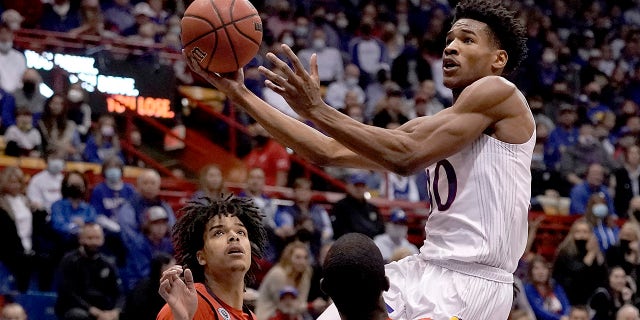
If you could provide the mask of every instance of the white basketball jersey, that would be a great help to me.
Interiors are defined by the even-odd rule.
[[[464,273],[502,282],[512,282],[512,275],[525,248],[527,237],[527,222],[530,199],[531,175],[530,171],[531,157],[535,142],[535,131],[528,141],[522,144],[514,144],[506,143],[484,134],[464,149],[449,158],[440,161],[426,169],[430,184],[428,189],[431,202],[431,213],[426,223],[426,238],[420,250],[423,257],[437,265]]]

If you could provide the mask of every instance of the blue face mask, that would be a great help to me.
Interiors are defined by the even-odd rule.
[[[593,215],[599,218],[603,218],[607,216],[608,212],[608,208],[606,204],[598,203],[600,204],[595,204],[592,208]]]
[[[105,172],[105,177],[108,182],[115,183],[120,181],[122,176],[122,172],[121,172],[120,168],[108,168]]]

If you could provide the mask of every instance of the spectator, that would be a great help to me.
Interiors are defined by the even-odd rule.
[[[312,273],[309,257],[309,251],[306,245],[301,242],[295,241],[286,246],[277,264],[272,267],[263,279],[259,289],[259,296],[256,305],[255,311],[258,320],[266,320],[275,315],[277,305],[280,299],[280,291],[287,286],[294,286],[299,293],[295,309],[300,312],[306,312],[307,308],[307,301]]]
[[[416,115],[408,117],[412,118],[424,116],[431,116],[444,109],[444,106],[438,97],[434,81],[429,79],[422,81],[418,87],[415,93],[413,101],[413,110]]]
[[[30,110],[33,115],[33,123],[34,127],[37,126],[38,122],[42,115],[47,98],[40,92],[40,86],[42,82],[42,78],[38,71],[30,68],[26,70],[22,76],[22,85],[21,89],[15,90],[13,94],[16,100],[16,106],[22,108],[26,108]],[[10,121],[9,122],[14,123]]]
[[[553,277],[557,283],[563,287],[572,306],[573,305],[586,305],[592,292],[598,287],[606,283],[606,268],[604,256],[600,249],[596,238],[589,223],[583,219],[578,219],[573,224],[568,234],[558,247],[556,258],[553,269]]]
[[[372,21],[367,21],[363,20],[358,30],[358,36],[352,38],[349,44],[349,52],[352,62],[358,66],[362,72],[361,79],[361,83],[366,86],[376,78],[376,74],[383,68],[389,68],[389,62],[385,46],[383,42],[373,34],[373,30],[374,26]]]
[[[410,120],[408,118],[404,113],[406,108],[406,104],[400,88],[396,83],[388,83],[385,88],[386,92],[386,96],[382,100],[378,102],[372,121],[372,125],[383,128],[394,128],[403,124]]]
[[[576,144],[568,147],[562,155],[559,170],[565,179],[573,185],[579,185],[582,181],[582,176],[587,174],[588,170],[592,164],[597,163],[604,169],[610,172],[615,166],[611,157],[604,148],[601,142],[594,137],[594,129],[592,125],[588,123],[583,123],[580,127],[578,140]]]
[[[264,254],[264,258],[270,263],[276,263],[280,253],[278,249],[282,245],[277,241],[280,241],[274,232],[275,228],[275,223],[274,218],[277,207],[272,198],[266,194],[264,189],[265,185],[265,174],[262,168],[251,168],[248,173],[248,176],[246,182],[246,187],[237,196],[251,199],[256,207],[259,208],[263,218],[262,222],[269,240],[265,244],[266,246]]]
[[[621,267],[612,267],[609,271],[608,285],[598,288],[591,297],[589,306],[595,313],[592,319],[595,320],[601,320],[612,319],[623,305],[628,304],[635,304],[637,301],[634,290],[629,287],[629,283],[626,275],[624,271]]]
[[[190,200],[204,202],[201,198],[207,197],[213,200],[220,200],[223,194],[228,193],[224,184],[224,178],[221,170],[219,166],[215,164],[209,164],[202,168],[199,178],[199,188],[192,196]]]
[[[327,86],[333,82],[344,77],[344,64],[340,50],[333,46],[327,43],[327,36],[325,30],[321,28],[317,28],[312,31],[311,38],[311,48],[306,48],[299,51],[298,56],[303,65],[308,71],[310,64],[310,59],[314,52],[317,56],[318,69],[319,73],[319,79],[322,86]]]
[[[617,242],[619,229],[615,223],[616,217],[610,213],[607,205],[607,201],[603,194],[599,193],[593,193],[589,198],[586,209],[584,214],[585,218],[592,226],[602,252],[606,252],[608,248]]]
[[[48,151],[45,155],[46,168],[31,177],[28,183],[26,193],[32,207],[37,210],[44,210],[50,214],[52,204],[62,198],[61,190],[61,186],[64,176],[63,171],[65,167],[64,153],[58,150],[53,149]]]
[[[131,200],[131,204],[136,212],[135,217],[122,216],[117,218],[134,231],[140,231],[145,219],[145,213],[149,208],[157,206],[162,207],[167,215],[169,226],[170,228],[175,224],[176,218],[172,208],[168,203],[160,198],[161,184],[161,176],[155,169],[145,169],[138,175],[137,180],[136,192]],[[134,217],[134,220],[129,219]]]
[[[618,266],[622,267],[628,275],[636,281],[638,278],[637,270],[640,265],[640,230],[636,224],[632,222],[625,222],[620,229],[618,242],[614,245],[608,248],[606,252],[606,262],[609,267]]]
[[[0,64],[3,66],[0,70],[0,89],[10,93],[12,93],[21,87],[21,79],[26,69],[26,60],[25,55],[13,48],[14,44],[14,36],[13,32],[7,23],[1,21],[0,26]]]
[[[123,161],[124,158],[121,151],[118,135],[117,135],[115,119],[110,115],[102,115],[97,122],[97,127],[87,139],[82,157],[86,162],[101,163],[110,156],[117,156]]]
[[[562,156],[568,148],[576,144],[579,136],[579,131],[575,124],[578,118],[575,106],[568,103],[563,103],[559,104],[556,126],[549,135],[547,143],[545,145],[545,163],[549,168],[556,169],[556,167],[559,163]]]
[[[128,28],[132,27],[135,23],[135,19],[133,13],[134,7],[131,5],[130,0],[114,0],[111,6],[104,11],[104,15],[105,21],[108,26],[112,26],[116,32],[120,33]]]
[[[62,320],[118,319],[121,310],[124,304],[124,297],[121,292],[120,283],[115,266],[111,261],[99,252],[105,241],[104,235],[99,224],[87,223],[81,228],[79,236],[79,248],[65,255],[59,265],[60,282],[57,292],[58,298],[55,305],[55,314]]]
[[[593,163],[587,168],[585,181],[577,184],[571,189],[570,196],[571,200],[570,207],[570,214],[585,214],[586,212],[587,206],[589,199],[593,194],[600,193],[604,198],[608,211],[615,215],[615,211],[612,198],[609,193],[608,188],[604,183],[605,181],[605,170],[601,164],[597,163]]]
[[[609,186],[613,193],[615,212],[622,218],[626,218],[630,200],[635,196],[640,195],[640,146],[636,145],[627,147],[624,153],[624,161],[622,166],[614,170],[610,178]]]
[[[386,262],[390,262],[392,257],[396,251],[405,249],[412,254],[418,254],[418,248],[407,240],[408,228],[407,224],[408,222],[407,215],[403,209],[396,208],[391,211],[390,219],[385,225],[385,233],[375,236],[373,239],[376,245],[382,254],[383,257]]]
[[[0,255],[0,259],[14,276],[16,280],[16,286],[19,291],[24,292],[28,289],[33,275],[38,274],[37,283],[42,290],[50,289],[53,277],[53,270],[55,263],[51,250],[51,234],[46,223],[47,213],[44,211],[32,210],[29,201],[24,193],[25,185],[25,178],[21,169],[14,166],[8,166],[0,172],[0,225],[3,245]]]
[[[538,256],[531,262],[529,270],[529,277],[530,283],[525,285],[525,292],[537,319],[542,320],[563,320],[567,318],[569,314],[570,304],[566,295],[562,287],[554,282],[551,277],[551,271],[547,261],[543,258]]]
[[[76,124],[67,118],[68,108],[65,97],[61,95],[55,94],[45,102],[44,111],[42,117],[38,122],[37,127],[42,136],[43,150],[54,149],[60,150],[63,155],[63,159],[75,160],[77,161],[81,159],[81,143],[79,135],[76,129]]]
[[[312,198],[311,181],[305,178],[298,178],[294,181],[293,188],[293,195],[294,204],[291,206],[279,206],[274,218],[276,226],[275,232],[283,241],[287,241],[289,237],[294,237],[298,240],[309,244],[313,262],[318,259],[321,247],[333,238],[333,231],[330,218],[326,210],[322,205],[312,203]]]
[[[426,188],[427,182],[426,172],[419,172],[413,175],[407,176],[403,176],[390,172],[385,172],[384,178],[380,186],[380,195],[390,200],[410,201],[411,202],[428,201]]]
[[[51,224],[54,230],[62,241],[63,250],[68,251],[77,248],[77,237],[80,230],[86,223],[95,223],[97,216],[95,209],[86,201],[87,195],[87,180],[81,172],[73,170],[66,173],[61,184],[61,192],[62,198],[51,205]]]
[[[297,306],[298,302],[298,292],[296,288],[291,286],[286,286],[280,291],[279,295],[280,297],[277,306],[275,314],[267,320],[304,320],[304,315]]]
[[[27,314],[23,307],[20,304],[16,303],[8,303],[3,306],[2,310],[1,317],[4,320],[27,320]]]
[[[82,86],[82,82],[75,82],[77,83],[71,84],[67,92],[67,117],[75,123],[76,129],[82,141],[86,141],[87,135],[91,126],[91,108],[85,101],[86,97],[86,93]]]
[[[630,304],[626,304],[620,308],[616,314],[616,320],[639,320],[640,318],[640,313],[637,307],[634,306]]]
[[[0,17],[0,23],[6,23],[10,28],[14,32],[20,29],[21,29],[21,25],[24,20],[24,17],[17,11],[13,9],[9,9],[5,11],[4,11]]]
[[[43,14],[40,23],[40,28],[48,31],[67,32],[80,26],[81,19],[78,5],[79,1],[73,3],[69,0],[56,0],[45,4]]]
[[[12,118],[14,122],[8,125],[15,123],[14,115],[16,107],[15,98],[9,93],[0,88],[0,133],[4,134],[4,132],[8,126],[7,127],[6,122],[11,121]]]
[[[590,316],[589,311],[585,306],[572,306],[569,315],[569,319],[567,320],[590,320]]]
[[[165,302],[158,292],[158,282],[163,272],[175,264],[175,260],[170,254],[162,253],[157,253],[152,260],[149,275],[138,282],[134,288],[127,296],[122,315],[120,319],[125,320],[155,320],[158,313],[162,308]]]
[[[325,96],[325,100],[328,104],[337,109],[340,110],[345,108],[345,97],[348,92],[354,92],[356,95],[356,99],[357,103],[362,104],[365,102],[365,94],[363,89],[359,86],[360,70],[355,64],[347,64],[344,70],[344,77],[340,78],[328,85]]]
[[[19,157],[23,156],[34,157],[38,157],[41,155],[42,139],[38,130],[32,126],[33,118],[31,111],[25,108],[18,108],[16,111],[16,124],[13,125],[7,128],[4,136],[6,143],[5,154],[9,156]]]
[[[346,196],[333,205],[331,214],[333,221],[334,239],[338,238],[344,234],[352,232],[356,232],[364,234],[373,239],[375,236],[384,232],[384,223],[377,207],[369,202],[365,196],[367,177],[361,173],[356,173],[349,176]]]
[[[250,153],[244,159],[245,164],[249,167],[253,168],[258,167],[264,171],[265,179],[265,184],[271,186],[286,186],[290,165],[289,155],[284,147],[270,137],[269,133],[258,123],[254,123],[248,129],[252,135],[253,147]]]
[[[286,0],[280,0],[275,2],[273,6],[275,11],[275,14],[269,16],[266,20],[266,27],[271,33],[275,39],[281,38],[281,34],[287,30],[293,30],[294,24],[292,17],[293,10],[292,10],[290,2]],[[291,46],[294,44],[292,43],[287,44]]]
[[[104,39],[115,39],[119,35],[105,28],[104,19],[99,4],[98,0],[83,0],[80,9],[81,21],[81,25],[68,31],[68,35],[72,37],[87,36],[95,36]]]
[[[148,23],[153,23],[153,19],[156,13],[151,8],[148,3],[144,2],[138,2],[133,9],[133,15],[135,19],[135,23],[128,28],[124,29],[120,32],[121,35],[126,37],[138,34],[140,27]]]

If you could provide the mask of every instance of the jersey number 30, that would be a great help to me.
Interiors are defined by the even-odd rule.
[[[435,205],[439,211],[445,211],[449,209],[455,199],[457,192],[457,179],[454,167],[449,161],[445,159],[437,162],[435,169],[433,173],[434,174],[433,185],[431,183],[430,171],[426,170],[427,189],[428,197],[430,204],[430,213]],[[439,187],[439,180],[441,177],[441,170],[447,180],[448,188],[446,198],[446,202],[443,203]]]

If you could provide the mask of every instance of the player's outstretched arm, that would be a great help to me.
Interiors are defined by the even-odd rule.
[[[312,56],[310,73],[306,72],[297,57],[288,46],[283,45],[283,49],[294,66],[293,70],[283,61],[270,53],[266,56],[274,65],[279,74],[260,66],[260,70],[267,78],[267,86],[284,97],[292,108],[299,114],[313,121],[316,125],[342,144],[356,153],[375,161],[388,170],[401,174],[407,175],[457,152],[481,135],[486,129],[503,119],[510,117],[529,117],[528,111],[518,94],[515,86],[502,78],[494,76],[482,78],[463,90],[453,106],[431,117],[424,117],[413,119],[397,129],[391,130],[366,125],[354,120],[325,104],[321,98],[318,81],[317,56]],[[529,133],[533,130],[532,126],[526,129]]]
[[[332,138],[328,137],[320,132],[297,120],[288,116],[274,108],[248,90],[244,84],[244,77],[242,69],[230,74],[218,74],[204,70],[186,54],[190,68],[200,75],[225,94],[233,101],[239,105],[257,121],[277,140],[284,145],[291,148],[307,159],[319,165],[329,165],[378,170],[383,169],[374,162],[356,154]]]
[[[163,299],[167,302],[171,310],[172,314],[174,320],[192,320],[197,310],[198,301],[192,273],[190,269],[184,269],[184,282],[180,277],[183,271],[182,266],[173,266],[163,272],[160,282],[159,293]]]

